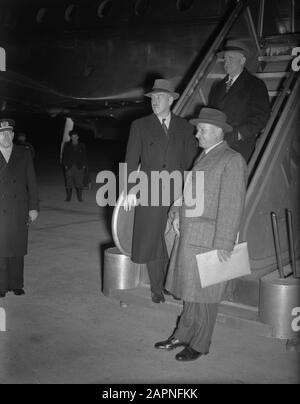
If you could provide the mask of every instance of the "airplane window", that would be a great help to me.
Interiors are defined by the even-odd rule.
[[[42,9],[39,9],[36,15],[36,21],[39,25],[40,24],[43,22],[46,12],[46,9],[44,8],[40,8]]]
[[[73,4],[72,4],[68,6],[65,11],[64,17],[67,22],[71,22],[73,19],[75,14],[76,8],[77,7]]]
[[[99,18],[102,18],[108,16],[111,11],[112,5],[112,1],[110,0],[103,0],[99,6],[97,12]]]
[[[135,13],[138,15],[142,15],[146,13],[149,7],[150,1],[148,0],[137,0],[135,6]]]
[[[181,11],[186,11],[191,8],[192,5],[194,0],[177,0],[177,9]]]

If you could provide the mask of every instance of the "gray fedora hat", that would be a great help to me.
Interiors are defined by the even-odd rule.
[[[226,114],[216,109],[210,108],[206,108],[206,107],[201,109],[199,116],[199,118],[190,120],[191,124],[196,126],[200,123],[206,123],[214,125],[223,129],[224,133],[230,132],[234,129],[226,122],[227,118]]]
[[[153,88],[150,92],[144,94],[146,95],[144,96],[151,97],[152,94],[157,93],[167,93],[171,95],[175,100],[179,98],[179,93],[175,92],[174,86],[172,84],[169,80],[161,79],[156,79],[154,83]]]
[[[228,51],[237,52],[243,54],[246,58],[249,57],[250,53],[250,52],[245,43],[240,40],[232,39],[228,39],[225,43],[222,50],[216,54],[220,57],[224,57],[225,52]]]

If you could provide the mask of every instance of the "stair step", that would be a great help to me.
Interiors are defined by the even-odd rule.
[[[265,72],[261,73],[256,73],[254,74],[255,76],[264,80],[265,79],[279,79],[287,77],[290,74],[287,72]]]
[[[280,91],[268,91],[269,97],[274,97],[279,95],[280,93]]]
[[[289,61],[293,59],[293,56],[291,55],[277,55],[275,56],[259,56],[258,58],[259,62],[265,62],[269,63],[269,62],[273,63],[280,62]]]
[[[250,306],[224,301],[220,305],[217,321],[229,327],[257,335],[268,337],[272,337],[272,327],[261,322],[260,323],[257,307]],[[155,310],[164,311],[179,316],[182,310],[182,302],[176,300],[169,296],[166,296],[166,302],[162,304],[157,304],[152,302],[149,286],[141,285],[136,288],[128,290],[110,290],[109,297],[120,301],[122,308],[129,304],[135,304]]]
[[[213,79],[213,80],[217,79],[221,79],[220,80],[224,78],[227,75],[224,73],[209,73],[207,76],[208,79]]]
[[[279,79],[287,77],[289,73],[284,71],[279,71],[281,72],[269,72],[255,73],[251,73],[255,76],[264,80],[265,79]],[[225,76],[225,74],[219,73],[211,73],[206,77],[209,79],[215,80],[218,79],[222,80]]]

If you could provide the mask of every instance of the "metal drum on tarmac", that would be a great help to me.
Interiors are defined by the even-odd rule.
[[[134,216],[135,208],[132,208],[130,211],[126,212],[124,208],[124,193],[122,192],[120,196],[114,209],[112,220],[112,233],[115,244],[122,254],[131,257],[132,242],[133,230]]]

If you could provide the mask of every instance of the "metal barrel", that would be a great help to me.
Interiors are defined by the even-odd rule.
[[[129,257],[121,253],[117,247],[106,249],[104,253],[104,262],[103,285],[103,293],[108,296],[110,295],[110,291],[114,290],[118,290],[131,289],[137,287],[140,281],[140,265],[133,263]]]
[[[281,255],[281,251],[279,237],[278,225],[277,221],[277,217],[276,213],[272,212],[271,214],[273,231],[274,236],[275,250],[277,260],[279,277],[282,278],[286,277],[284,276],[282,260]]]
[[[289,240],[289,247],[291,262],[292,270],[294,279],[295,278],[297,278],[296,258],[295,253],[294,237],[293,228],[292,213],[291,211],[287,209],[286,211],[287,217],[287,221]]]
[[[273,327],[272,336],[276,338],[285,339],[290,339],[299,338],[300,334],[297,327],[297,320],[293,312],[294,309],[300,307],[300,279],[295,279],[291,277],[283,279],[278,279],[278,273],[274,272],[260,279],[259,308],[259,316],[261,321]]]

